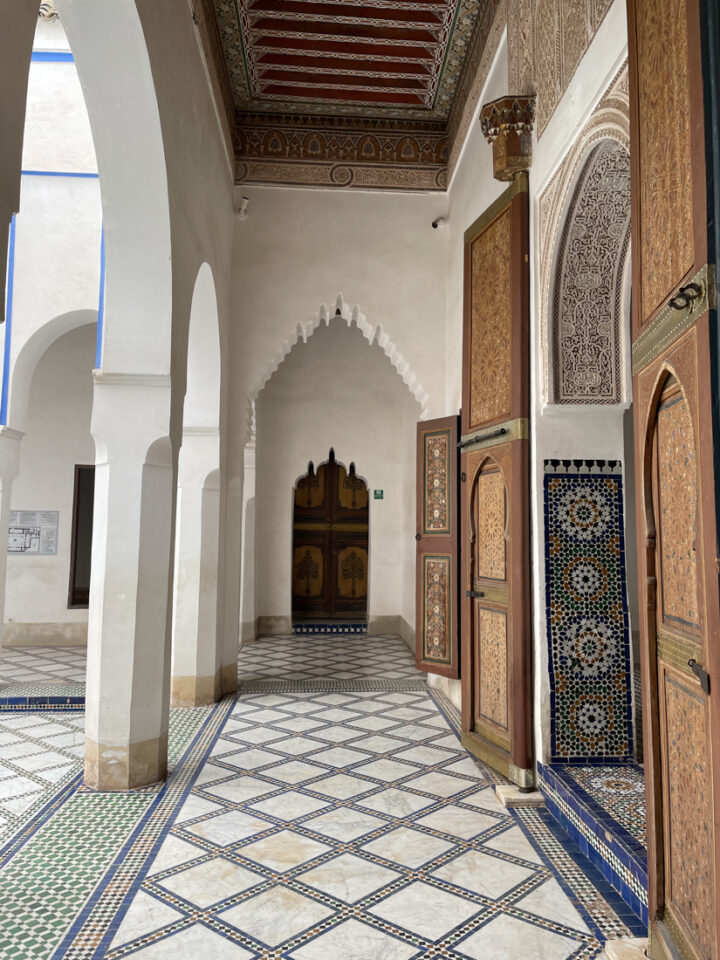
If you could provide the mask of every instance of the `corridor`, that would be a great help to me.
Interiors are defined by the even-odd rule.
[[[601,957],[604,940],[644,932],[609,886],[554,825],[544,809],[505,810],[493,791],[499,777],[469,756],[459,743],[456,711],[445,697],[429,689],[402,640],[394,637],[297,636],[265,639],[242,649],[239,664],[240,692],[214,706],[171,710],[171,751],[174,767],[167,783],[122,794],[97,794],[81,786],[82,711],[5,708],[0,715],[0,898],[0,959],[114,958],[291,958],[295,960],[408,960],[415,957],[554,960]],[[25,683],[34,694],[67,683],[77,692],[78,651],[55,651],[50,661],[38,649],[10,652],[0,679],[0,697],[11,691],[18,701]]]

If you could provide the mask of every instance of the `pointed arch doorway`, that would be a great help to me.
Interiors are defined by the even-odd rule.
[[[334,451],[331,447],[328,460],[316,469],[310,461],[307,473],[297,481],[293,493],[292,602],[292,621],[336,619],[365,621],[367,614],[369,496],[366,482],[356,474],[354,462],[348,468],[336,461]]]

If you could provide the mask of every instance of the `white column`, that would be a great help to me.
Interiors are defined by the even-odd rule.
[[[96,443],[95,499],[88,635],[85,784],[100,790],[125,790],[160,780],[166,775],[169,707],[170,631],[169,603],[172,571],[172,542],[176,473],[170,436],[170,377],[96,373],[91,431]]]
[[[218,626],[218,575],[220,512],[219,433],[217,429],[190,428],[184,432],[179,461],[176,536],[172,658],[172,701],[174,705],[197,705],[215,702],[222,694],[222,646]]]
[[[256,463],[256,446],[254,438],[246,445],[244,453],[243,514],[241,558],[240,634],[241,643],[252,642],[256,636],[255,595],[255,564],[254,560],[255,544],[255,493]]]
[[[19,472],[20,444],[24,434],[8,427],[0,427],[0,650],[1,650],[4,619],[7,567],[7,552],[9,519],[12,490],[12,485]]]

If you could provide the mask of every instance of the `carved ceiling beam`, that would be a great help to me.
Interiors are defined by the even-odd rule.
[[[486,139],[493,147],[493,174],[496,179],[503,181],[512,181],[517,174],[529,170],[532,158],[532,133],[534,124],[536,99],[534,95],[520,96],[509,95],[484,104],[480,114],[481,128]]]

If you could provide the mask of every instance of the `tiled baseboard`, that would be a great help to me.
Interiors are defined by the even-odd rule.
[[[346,622],[336,621],[327,621],[325,622],[295,622],[292,626],[292,632],[296,635],[314,635],[318,634],[323,635],[335,634],[340,635],[366,635],[368,630],[367,623],[365,622],[350,621]]]
[[[539,786],[545,797],[548,810],[588,858],[619,893],[623,900],[645,924],[648,918],[648,896],[647,855],[641,844],[585,791],[559,768],[538,764]]]

